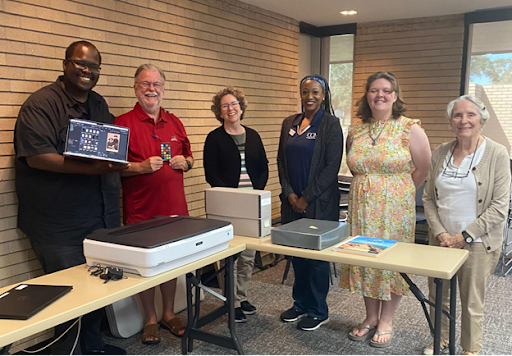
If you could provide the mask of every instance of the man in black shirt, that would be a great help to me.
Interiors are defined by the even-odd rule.
[[[14,132],[16,187],[19,202],[18,226],[28,237],[45,273],[50,273],[84,263],[83,242],[86,235],[99,228],[112,228],[120,225],[119,207],[120,171],[128,167],[122,164],[99,161],[86,162],[63,157],[69,119],[74,118],[113,123],[113,118],[103,97],[92,90],[99,78],[101,56],[95,46],[85,40],[72,43],[67,49],[63,65],[64,74],[53,83],[33,93],[26,101],[20,110]],[[74,353],[121,354],[124,350],[104,343],[100,334],[101,312],[95,311],[82,317],[81,343]],[[69,354],[76,338],[76,332],[69,332],[58,345],[51,348],[54,354]],[[56,326],[56,336],[60,335],[72,322]]]

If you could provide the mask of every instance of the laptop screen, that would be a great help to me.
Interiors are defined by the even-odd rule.
[[[89,158],[127,163],[127,159],[129,136],[129,129],[121,126],[105,124],[87,120],[71,119],[68,128],[66,147],[64,154],[66,156]]]

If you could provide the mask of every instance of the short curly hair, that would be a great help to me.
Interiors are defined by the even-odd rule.
[[[211,111],[215,114],[216,119],[220,121],[222,125],[225,122],[221,115],[221,101],[224,96],[231,94],[239,101],[242,112],[240,120],[242,120],[246,109],[248,104],[247,99],[246,101],[245,95],[242,89],[231,87],[233,86],[228,86],[217,93],[212,99]]]

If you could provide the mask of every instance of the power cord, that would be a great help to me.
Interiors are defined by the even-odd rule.
[[[55,343],[59,340],[67,333],[78,323],[78,326],[76,338],[72,349],[70,353],[71,356],[75,350],[79,337],[81,326],[81,322],[82,316],[80,316],[75,322],[58,337],[50,343],[39,349],[34,351],[26,350],[28,349],[21,350],[21,352],[24,352],[29,354],[33,354],[38,353],[54,344]]]

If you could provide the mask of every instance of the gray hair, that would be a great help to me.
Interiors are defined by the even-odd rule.
[[[165,75],[163,71],[158,67],[156,65],[150,64],[143,64],[139,66],[136,71],[134,77],[135,82],[136,82],[138,77],[143,70],[154,71],[158,71],[161,76],[162,79],[165,83]]]
[[[446,112],[446,116],[451,124],[452,119],[453,109],[457,102],[465,100],[470,101],[475,104],[478,108],[480,115],[480,119],[482,127],[484,126],[487,121],[490,117],[489,113],[482,101],[471,95],[464,95],[452,101],[448,104]]]

